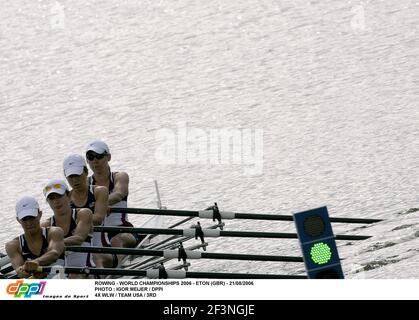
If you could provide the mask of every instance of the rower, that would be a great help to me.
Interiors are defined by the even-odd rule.
[[[83,157],[73,153],[64,159],[63,164],[64,174],[72,189],[69,193],[70,202],[70,206],[77,209],[88,208],[93,213],[92,222],[93,226],[104,226],[108,210],[108,189],[103,186],[99,186],[89,185],[88,180],[88,170],[87,165]],[[114,262],[116,260],[111,254],[92,254],[93,261],[90,261],[90,265],[100,268],[106,267],[115,267]],[[93,246],[104,247],[111,246],[105,235],[100,232],[93,232],[92,244]]]
[[[125,172],[112,172],[109,165],[109,161],[111,160],[111,154],[109,148],[105,142],[96,139],[87,146],[86,157],[88,163],[93,172],[93,175],[89,177],[89,185],[107,186],[109,193],[109,198],[108,203],[110,207],[117,208],[126,208],[129,190],[129,175]],[[107,235],[110,242],[113,247],[134,247],[138,244],[140,240],[137,234],[113,232],[108,232]],[[133,227],[133,225],[129,222],[125,213],[111,212],[105,220],[105,226],[116,226]]]
[[[79,209],[71,208],[70,203],[69,190],[66,183],[60,179],[52,179],[45,185],[43,192],[45,197],[53,212],[53,216],[42,223],[42,226],[60,227],[64,233],[64,242],[65,246],[91,246],[92,233],[92,213],[90,209],[86,208]],[[90,258],[88,253],[66,252],[65,257],[65,267],[83,267],[90,266],[89,262]],[[69,278],[80,278],[80,275],[70,273]]]
[[[64,262],[60,257],[64,251],[64,235],[62,229],[54,226],[48,227],[41,227],[40,222],[42,212],[36,199],[32,197],[24,197],[16,203],[16,219],[24,230],[23,234],[6,243],[6,251],[11,261],[11,263],[19,278],[27,278],[33,274],[36,277],[45,277],[45,274],[35,274],[40,266],[60,265],[63,266]]]

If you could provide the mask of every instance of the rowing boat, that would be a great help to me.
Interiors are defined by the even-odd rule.
[[[215,259],[238,260],[267,261],[277,261],[299,263],[306,262],[306,257],[290,256],[275,256],[248,254],[220,253],[201,252],[206,250],[208,244],[204,239],[210,237],[237,237],[299,239],[299,235],[292,233],[259,232],[249,231],[224,231],[224,219],[239,219],[292,221],[294,216],[289,216],[270,214],[260,214],[225,212],[219,210],[217,204],[201,211],[181,210],[169,210],[162,206],[157,184],[155,181],[158,209],[138,208],[117,208],[118,212],[122,210],[128,214],[144,214],[153,215],[140,228],[114,227],[94,227],[95,232],[108,232],[139,233],[147,235],[136,248],[90,247],[71,246],[66,248],[67,251],[116,254],[126,256],[119,263],[117,268],[111,269],[75,268],[65,268],[65,273],[97,274],[114,278],[126,277],[131,278],[145,277],[158,278],[178,278],[193,277],[200,278],[275,279],[294,278],[292,279],[308,278],[302,274],[286,275],[268,274],[232,273],[206,272],[189,272],[190,259]],[[181,229],[177,228],[197,217],[203,219],[212,219],[215,223],[204,229],[198,223],[192,227]],[[377,219],[339,218],[330,218],[330,222],[347,223],[364,223],[369,224],[382,221]],[[163,217],[169,215],[187,217],[167,228],[163,228]],[[355,241],[368,239],[370,236],[350,235],[334,235],[333,240],[348,240]],[[12,270],[8,257],[2,257],[0,261],[0,268],[4,275]],[[199,243],[184,248],[182,244],[194,238],[199,239]],[[168,269],[162,264],[175,259],[179,260],[180,264],[171,264]],[[318,231],[321,225],[317,225],[313,230]],[[52,268],[42,267],[43,272]]]

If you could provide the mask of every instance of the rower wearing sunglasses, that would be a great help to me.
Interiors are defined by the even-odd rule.
[[[87,165],[83,157],[77,154],[72,154],[65,158],[63,162],[64,175],[72,189],[69,194],[70,200],[70,206],[77,209],[84,208],[90,209],[93,214],[92,222],[94,226],[103,226],[108,212],[108,188],[101,186],[88,185],[88,170]],[[113,257],[109,254],[93,254],[93,263],[90,264],[100,268],[112,267],[113,263]],[[97,247],[110,246],[110,244],[102,234],[101,232],[93,232],[92,245]]]
[[[108,202],[110,207],[119,208],[127,208],[127,203],[129,183],[129,177],[127,173],[123,172],[112,172],[109,165],[109,161],[111,160],[111,154],[107,144],[99,140],[95,140],[88,145],[86,152],[86,157],[89,167],[93,170],[93,175],[89,177],[89,184],[108,187],[109,194],[109,198]],[[141,238],[136,234],[112,232],[107,233],[110,242],[113,247],[135,247]],[[129,222],[125,213],[112,212],[108,215],[105,222],[105,226],[120,226],[133,227],[133,225]]]
[[[19,278],[27,278],[32,275],[36,277],[45,277],[45,274],[36,274],[37,270],[39,266],[64,265],[64,260],[60,259],[64,251],[63,229],[56,227],[41,227],[40,221],[42,212],[36,199],[32,197],[24,197],[16,203],[16,219],[23,228],[24,233],[6,244],[6,251]]]
[[[52,179],[45,185],[43,192],[45,197],[53,212],[53,215],[41,224],[45,227],[52,226],[60,227],[64,233],[64,242],[65,246],[91,246],[92,230],[92,211],[87,208],[77,209],[70,207],[70,193],[66,183],[60,179]],[[65,257],[65,267],[83,267],[90,266],[89,261],[90,256],[86,253],[72,252],[66,252]],[[80,275],[70,274],[68,278],[80,278]]]

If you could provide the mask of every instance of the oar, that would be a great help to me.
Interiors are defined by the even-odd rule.
[[[267,274],[226,273],[208,272],[189,272],[181,270],[165,270],[166,278],[176,279],[191,278],[225,279],[306,279],[307,277],[303,275],[289,275]],[[113,269],[107,268],[72,268],[68,267],[64,268],[64,272],[68,274],[70,273],[91,275],[105,275],[128,276],[146,277],[152,279],[158,279],[160,274],[161,274],[158,269],[139,270]],[[52,267],[43,267],[41,271],[44,272],[50,272]]]
[[[157,264],[164,263],[171,260],[171,258],[168,258],[152,256],[151,257],[136,263],[134,263],[130,265],[125,265],[124,267],[128,269],[147,269],[157,265]],[[188,247],[187,249],[190,250],[195,250],[207,245],[206,243],[204,244],[200,244]],[[160,250],[164,249],[163,248],[159,248]]]
[[[110,212],[116,212],[132,214],[154,215],[177,216],[185,216],[214,219],[214,211],[212,210],[193,211],[189,210],[154,209],[146,208],[110,208]],[[222,219],[243,219],[264,220],[293,221],[293,216],[289,215],[264,214],[244,213],[239,213],[224,211],[220,211],[219,213]],[[384,220],[379,219],[350,218],[349,218],[331,217],[329,221],[339,223],[351,223],[370,224],[382,221]]]
[[[242,231],[227,231],[206,229],[202,229],[205,237],[237,237],[260,238],[272,238],[293,239],[297,239],[298,237],[296,233],[286,233],[264,232]],[[180,235],[194,237],[195,235],[196,229],[192,228],[186,229],[174,229],[152,228],[141,228],[119,227],[104,227],[98,226],[94,227],[94,231],[106,232],[115,231],[125,233],[155,234]],[[335,240],[364,240],[370,238],[370,236],[354,235],[335,235]]]
[[[13,271],[13,267],[9,265],[10,266],[6,266],[11,263],[10,258],[6,255],[5,255],[0,258],[0,274],[6,274],[12,271]]]
[[[155,256],[173,259],[177,258],[192,259],[220,259],[237,260],[260,261],[270,261],[293,262],[303,262],[303,257],[285,256],[274,256],[262,255],[240,254],[218,253],[212,253],[187,250],[183,250],[186,256],[182,256],[178,250],[151,250],[131,248],[93,247],[70,246],[66,247],[66,251],[79,252],[99,253],[122,254],[145,256]]]
[[[6,267],[0,270],[0,273],[5,274],[6,274],[13,271],[14,269],[11,265],[10,266],[6,266]]]
[[[180,242],[184,242],[186,241],[194,238],[194,236],[183,236],[183,234],[181,235],[174,235],[170,237],[148,247],[146,248],[151,249],[165,249],[177,244]],[[220,223],[222,224],[215,224],[207,227],[207,229],[216,229],[220,227],[224,227],[225,223]],[[169,229],[173,229],[173,226],[170,226]]]
[[[7,255],[3,255],[0,259],[0,268],[1,268],[10,263],[10,259]]]
[[[186,242],[194,237],[187,237],[174,235],[157,243],[147,246],[147,249],[163,250],[168,249],[173,249],[181,242]],[[170,259],[151,257],[144,260],[137,262],[133,263],[128,266],[124,266],[132,269],[133,268],[139,268],[143,269],[154,266],[155,264],[168,261]],[[206,251],[207,241],[198,245],[194,245],[186,249],[193,250],[202,248]],[[215,229],[221,225],[218,224],[207,227],[210,229]],[[170,229],[179,224],[174,224],[176,225],[169,226],[169,230]],[[188,220],[194,218],[189,217]],[[186,222],[185,220],[180,222]],[[221,224],[224,225],[224,223]]]

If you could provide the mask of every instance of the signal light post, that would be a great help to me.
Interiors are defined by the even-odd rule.
[[[336,245],[328,213],[327,207],[323,207],[294,214],[294,220],[303,255],[308,277],[310,279],[342,279],[344,278]]]

